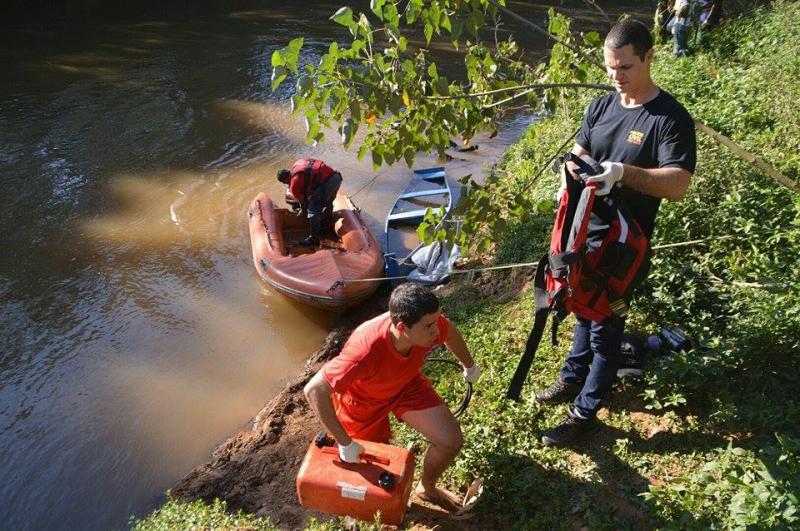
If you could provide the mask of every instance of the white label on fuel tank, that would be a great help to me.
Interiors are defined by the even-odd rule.
[[[342,482],[337,482],[337,486],[339,486],[341,490],[341,496],[345,498],[355,499],[360,501],[364,501],[366,496],[367,486],[358,486],[352,485]]]

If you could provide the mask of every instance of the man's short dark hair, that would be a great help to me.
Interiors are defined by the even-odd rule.
[[[428,288],[422,285],[411,282],[407,282],[395,288],[390,297],[389,306],[390,318],[395,325],[402,321],[408,327],[413,326],[421,320],[423,316],[434,313],[439,310],[440,306],[439,301],[435,294]]]
[[[285,169],[282,169],[277,172],[277,177],[278,181],[287,184],[291,179],[291,174],[289,170]]]
[[[644,62],[646,54],[653,46],[653,38],[647,26],[637,20],[627,19],[616,24],[611,28],[604,41],[604,46],[615,49],[621,48],[629,44],[632,45],[634,53]]]

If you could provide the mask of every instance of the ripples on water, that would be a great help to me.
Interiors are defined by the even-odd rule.
[[[271,53],[296,31],[286,22],[271,26],[272,16],[282,20],[285,14],[267,11],[247,14],[202,14],[194,21],[170,14],[154,22],[119,22],[119,18],[38,22],[33,14],[3,38],[0,58],[8,83],[0,92],[0,155],[3,249],[0,271],[0,500],[7,528],[100,529],[124,527],[128,515],[148,512],[163,491],[207,456],[212,447],[249,420],[317,345],[332,318],[281,298],[260,284],[251,262],[245,214],[249,201],[262,187],[278,193],[272,177],[278,167],[303,150],[303,132],[276,95],[269,94]],[[53,41],[26,49],[17,45],[39,31],[36,37]]]

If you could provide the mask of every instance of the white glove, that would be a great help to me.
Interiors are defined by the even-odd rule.
[[[481,373],[479,366],[475,363],[470,367],[465,367],[463,370],[463,376],[465,381],[469,383],[476,383],[480,377]]]
[[[364,447],[352,439],[349,445],[338,445],[339,455],[341,461],[349,463],[357,463],[361,462],[360,455],[364,451]]]
[[[597,187],[595,193],[596,196],[602,196],[606,195],[611,191],[615,184],[621,180],[624,172],[623,163],[605,161],[601,163],[601,165],[605,171],[599,175],[589,176],[585,177],[585,183],[597,183]]]
[[[556,193],[554,197],[557,204],[559,204],[563,195],[566,191],[566,187],[565,186],[561,186]]]

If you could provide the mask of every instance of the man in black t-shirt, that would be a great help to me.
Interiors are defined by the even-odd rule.
[[[644,23],[626,19],[612,27],[604,42],[604,56],[607,73],[617,92],[594,99],[585,115],[572,152],[578,155],[588,155],[600,162],[604,170],[602,174],[586,178],[586,182],[598,182],[597,196],[606,195],[615,187],[615,197],[624,202],[649,238],[652,234],[661,199],[680,200],[685,194],[696,164],[696,148],[693,122],[689,114],[672,96],[655,85],[649,73],[654,54],[652,37]],[[564,446],[571,443],[591,428],[602,400],[614,383],[620,360],[620,343],[625,323],[624,318],[613,316],[602,322],[596,322],[576,316],[572,347],[556,382],[535,396],[539,402],[549,404],[575,400],[565,420],[542,435],[544,445]],[[569,168],[575,176],[575,164],[570,163]]]

